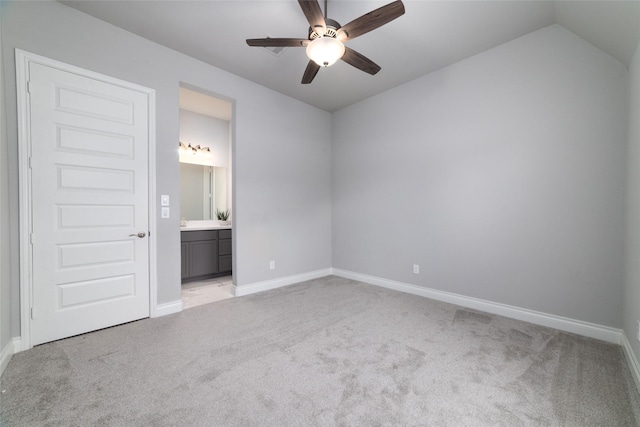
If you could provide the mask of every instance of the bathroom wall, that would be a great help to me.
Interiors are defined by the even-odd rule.
[[[180,141],[186,145],[206,147],[210,148],[211,152],[209,159],[198,155],[180,154],[180,161],[215,166],[213,194],[215,207],[213,213],[216,209],[225,210],[232,206],[231,193],[231,140],[231,122],[226,120],[186,110],[180,109]],[[202,217],[203,193],[204,189],[202,175],[204,166],[198,166],[181,163],[180,170],[181,194],[180,198],[181,204],[180,215],[188,220],[201,219],[216,219]]]
[[[211,150],[211,165],[229,169],[229,157],[231,143],[230,132],[230,122],[228,121],[182,109],[180,109],[179,124],[179,137],[181,142],[194,146],[199,145],[203,147],[209,147]]]

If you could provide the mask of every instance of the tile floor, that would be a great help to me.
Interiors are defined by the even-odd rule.
[[[187,309],[193,307],[233,297],[232,290],[232,276],[225,276],[201,281],[197,281],[186,283],[182,285],[182,295],[183,309]]]

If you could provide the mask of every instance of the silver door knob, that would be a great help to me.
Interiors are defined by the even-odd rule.
[[[139,238],[143,238],[147,235],[146,234],[145,232],[140,232],[136,234],[132,234],[128,235],[131,236],[129,237],[136,236]]]

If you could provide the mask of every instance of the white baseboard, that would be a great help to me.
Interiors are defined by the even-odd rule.
[[[9,340],[2,350],[0,352],[0,376],[2,375],[13,355],[13,354],[17,352],[15,348],[15,342],[21,340],[18,338],[14,338]]]
[[[624,350],[633,379],[638,390],[640,391],[640,364],[633,350],[626,334],[627,333],[622,333],[622,346]]]
[[[183,308],[182,299],[181,299],[170,302],[156,305],[152,311],[150,317],[152,318],[159,317],[172,314],[181,312]]]
[[[334,275],[359,281],[366,283],[428,298],[499,315],[585,336],[620,345],[622,344],[623,330],[545,313],[479,299],[442,291],[361,274],[339,269],[331,269]]]
[[[24,343],[21,338],[22,337],[14,337],[13,340],[13,350],[14,354],[19,352],[27,350],[23,345]]]
[[[278,288],[305,281],[327,276],[331,274],[332,269],[328,268],[326,269],[318,270],[300,274],[266,281],[258,282],[252,284],[239,286],[234,285],[233,288],[234,295],[237,297],[244,296],[264,291]]]

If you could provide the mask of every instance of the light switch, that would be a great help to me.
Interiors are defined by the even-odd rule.
[[[168,195],[161,195],[161,206],[169,206],[170,204],[170,196]]]
[[[161,218],[170,218],[170,208],[168,207],[163,207],[161,211]]]

